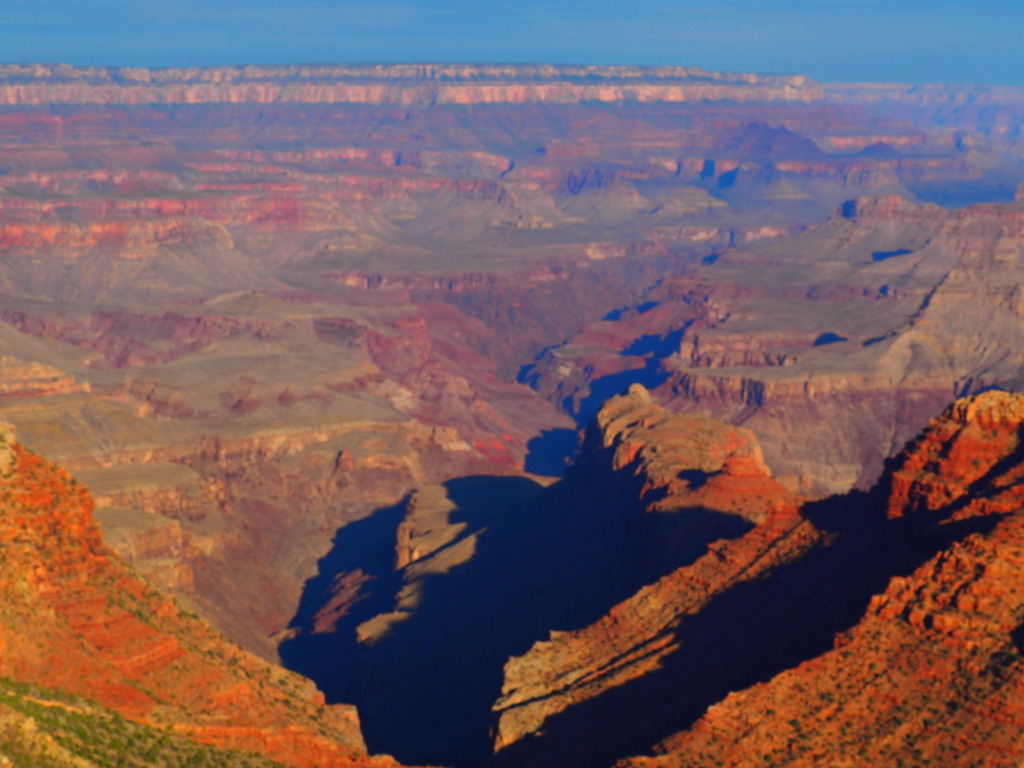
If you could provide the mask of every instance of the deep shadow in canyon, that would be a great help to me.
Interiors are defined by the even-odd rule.
[[[356,660],[355,654],[339,655],[334,647],[333,635],[318,633],[313,628],[318,616],[337,594],[340,580],[347,578],[357,586],[365,579],[370,581],[369,588],[359,588],[359,599],[347,607],[336,625],[351,632],[362,622],[380,613],[390,610],[396,593],[401,585],[401,576],[394,568],[395,530],[405,513],[407,498],[398,504],[378,510],[366,518],[349,524],[338,530],[331,550],[319,562],[318,575],[306,581],[296,614],[292,620],[291,627],[306,630],[300,641],[287,640],[280,645],[279,652],[285,666],[313,679],[330,700],[342,700],[334,694],[355,690]]]
[[[634,384],[640,384],[651,391],[669,380],[670,373],[664,364],[665,359],[678,352],[686,331],[692,324],[692,319],[682,327],[659,334],[646,334],[635,339],[619,352],[619,356],[643,358],[642,366],[591,379],[585,388],[562,397],[558,404],[561,410],[574,419],[578,430],[584,430],[608,399],[626,391]],[[576,454],[579,447],[578,434],[570,429],[563,428],[544,431],[529,442],[524,468],[528,472],[550,476],[561,476]],[[531,363],[520,367],[516,380],[536,389],[539,373],[535,369],[552,347],[544,350]],[[615,310],[605,317],[617,319],[628,311],[642,314],[657,306],[657,302],[645,302],[634,307]]]
[[[882,496],[856,493],[806,505],[803,516],[834,535],[797,560],[776,569],[766,577],[740,583],[716,597],[698,614],[683,617],[676,631],[677,650],[663,660],[658,669],[546,720],[541,731],[502,750],[493,763],[500,768],[584,768],[613,765],[619,758],[648,753],[660,741],[693,725],[707,709],[731,692],[746,689],[832,649],[836,634],[852,628],[862,617],[872,596],[885,590],[892,576],[906,575],[945,548],[973,533],[989,531],[999,521],[996,515],[940,524],[951,511],[887,521],[878,512]]]
[[[590,382],[589,391],[584,398],[568,398],[563,407],[572,414],[581,428],[589,424],[606,401],[610,398],[628,390],[632,384],[640,384],[649,390],[655,389],[668,380],[670,373],[664,365],[665,359],[679,352],[685,332],[693,323],[692,319],[680,327],[661,334],[645,334],[633,340],[631,344],[618,353],[625,357],[643,357],[645,362],[642,367],[597,378]],[[652,303],[638,305],[636,310],[642,314],[642,308]]]
[[[373,644],[358,644],[354,629],[367,618],[393,610],[395,592],[416,579],[394,570],[393,538],[402,504],[339,531],[334,548],[321,562],[321,573],[310,581],[294,625],[298,634],[280,647],[285,665],[310,676],[331,700],[357,703],[369,750],[392,754],[404,763],[451,765],[461,768],[491,764],[492,705],[501,694],[504,663],[553,631],[586,627],[640,587],[704,554],[710,541],[742,535],[751,525],[736,517],[698,508],[664,516],[642,512],[638,490],[622,470],[610,482],[586,464],[573,466],[564,481],[542,491],[520,477],[470,477],[444,484],[455,509],[450,520],[467,526],[450,548],[475,536],[473,558],[449,570],[420,576],[421,602]],[[907,574],[938,552],[971,533],[992,529],[996,516],[944,523],[954,507],[889,521],[881,514],[886,488],[806,504],[801,515],[827,534],[822,543],[764,578],[741,583],[714,598],[700,613],[683,618],[677,629],[678,648],[657,671],[606,692],[547,720],[542,731],[510,746],[494,760],[501,767],[609,766],[622,757],[646,752],[660,740],[689,726],[730,691],[744,689],[830,650],[836,634],[856,625],[872,596],[884,590],[892,576]],[[369,577],[364,596],[330,633],[312,633],[313,618],[331,582],[357,569]],[[985,483],[979,480],[968,495],[985,493]]]
[[[533,438],[528,442],[524,465],[524,472],[558,478],[564,474],[569,463],[576,453],[578,448],[579,438],[577,430],[566,428],[556,428],[542,431],[540,435]]]
[[[334,549],[320,562],[321,574],[310,580],[294,624],[297,635],[280,646],[285,665],[312,678],[330,700],[357,703],[369,751],[390,753],[404,763],[477,767],[490,762],[492,705],[501,693],[504,664],[511,655],[520,655],[553,630],[571,630],[588,625],[641,586],[702,555],[710,542],[743,534],[751,525],[739,517],[699,508],[666,515],[644,513],[631,467],[609,481],[586,467],[572,467],[566,480],[547,489],[526,487],[532,481],[513,477],[469,477],[446,482],[447,497],[457,506],[449,521],[467,524],[461,536],[444,549],[472,546],[472,557],[447,571],[412,573],[429,559],[413,563],[404,574],[394,572],[394,554],[383,543],[398,521],[393,507],[338,532]],[[366,577],[363,598],[327,633],[313,632],[314,617],[330,585],[358,569]],[[402,583],[419,589],[419,604],[370,645],[356,642],[356,627],[370,616],[390,611]]]

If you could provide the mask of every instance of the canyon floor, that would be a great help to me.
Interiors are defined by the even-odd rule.
[[[12,441],[64,467],[96,502],[75,525],[64,582],[86,592],[53,597],[34,576],[10,608],[10,662],[0,668],[18,705],[0,724],[19,733],[37,699],[122,713],[144,728],[179,722],[178,735],[296,765],[374,764],[367,750],[413,765],[578,766],[875,763],[1010,765],[1022,748],[1009,725],[983,726],[986,711],[1012,712],[1021,615],[1004,562],[1013,561],[1024,340],[1024,91],[1005,87],[820,84],[803,77],[713,73],[694,68],[419,66],[257,67],[161,70],[0,65],[0,414]],[[79,687],[41,671],[69,647],[86,656],[122,631],[74,606],[116,604],[127,566],[145,641],[116,664],[121,683],[99,668]],[[208,631],[249,666],[237,687],[211,672],[206,707],[127,695],[187,666],[175,648],[205,648],[194,633]],[[32,600],[57,601],[47,646],[32,657],[23,626]],[[276,663],[309,677],[341,715],[320,723],[316,693],[269,694],[284,673]],[[23,533],[37,517],[12,511],[9,523],[30,572],[46,546]]]

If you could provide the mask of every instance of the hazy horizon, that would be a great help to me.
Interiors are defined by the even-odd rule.
[[[0,58],[7,63],[63,63],[80,66],[137,66],[150,67],[340,63],[492,63],[698,66],[709,70],[804,75],[825,82],[872,81],[974,83],[1024,86],[1024,66],[1017,51],[1017,32],[1024,27],[1024,6],[1005,0],[987,0],[969,5],[961,0],[780,0],[769,5],[763,0],[723,0],[719,3],[642,0],[627,4],[605,0],[546,3],[535,0],[497,0],[484,6],[467,0],[452,0],[444,5],[408,0],[357,1],[311,0],[179,0],[172,5],[151,0],[38,0],[33,3],[5,0],[7,6],[0,34]]]

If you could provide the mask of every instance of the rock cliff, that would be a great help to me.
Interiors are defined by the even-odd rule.
[[[895,577],[873,597],[856,626],[836,636],[833,649],[745,690],[728,694],[689,729],[662,742],[652,756],[621,761],[620,766],[748,765],[755,760],[776,765],[800,765],[825,760],[855,764],[1016,765],[1024,748],[1014,713],[1019,709],[1021,668],[1019,636],[1022,605],[1017,563],[1021,555],[1020,434],[1024,409],[1020,396],[991,392],[957,403],[932,422],[906,455],[901,456],[889,480],[888,511],[905,521],[917,517],[939,521],[938,530],[959,531],[954,542],[910,572]]]
[[[594,759],[639,753],[702,715],[709,703],[804,661],[852,625],[894,572],[906,575],[928,558],[895,512],[867,538],[847,536],[833,509],[801,517],[785,488],[818,494],[873,483],[890,457],[953,397],[992,386],[1020,388],[1020,202],[1009,203],[1022,177],[1015,93],[1003,90],[837,91],[800,78],[713,73],[691,68],[400,66],[247,67],[152,70],[29,65],[0,67],[0,408],[26,445],[60,461],[96,491],[99,521],[111,545],[146,576],[171,589],[249,648],[314,673],[333,700],[360,699],[370,747],[413,759],[479,765],[491,751],[491,712],[507,661],[546,641],[585,657],[574,638],[595,631],[594,647],[613,648],[612,630],[590,630],[617,604],[622,621],[663,633],[655,652],[665,676],[594,653],[594,679],[554,684],[549,706],[533,700],[528,671],[513,661],[501,722],[503,762],[534,749],[565,757],[578,731],[570,722],[614,723],[615,702],[661,701],[681,678],[697,692],[671,713],[594,740]],[[852,585],[817,599],[837,608],[816,624],[787,585],[805,581]],[[765,650],[710,656],[730,673],[716,682],[695,661],[743,633],[766,635]],[[645,386],[608,406],[564,483],[551,483],[603,402],[637,382]],[[767,606],[747,623],[719,583],[734,577]],[[824,555],[830,541],[851,561],[875,562],[868,541],[886,555],[861,578]],[[695,647],[675,636],[677,603],[699,630]],[[641,589],[668,596],[656,611],[627,602]],[[603,687],[597,667],[606,662],[626,684]],[[740,573],[748,562],[765,563],[767,585]],[[528,737],[524,723],[543,720],[546,735]],[[791,639],[772,611],[807,635]],[[936,500],[956,491],[929,479]],[[445,649],[422,665],[421,648]]]
[[[495,704],[496,762],[500,765],[601,765],[640,766],[806,764],[817,762],[1014,765],[1020,759],[1020,737],[1011,713],[1018,707],[1020,592],[1014,565],[1019,554],[1021,435],[1024,398],[992,390],[951,404],[891,465],[874,492],[801,505],[781,495],[760,524],[739,537],[713,545],[706,555],[646,586],[586,628],[553,634],[507,663],[501,698]],[[652,756],[623,759],[630,751],[651,752]]]
[[[196,742],[260,754],[293,766],[326,766],[393,765],[391,761],[367,757],[353,707],[325,707],[322,696],[302,678],[272,667],[235,646],[140,579],[104,546],[93,518],[91,495],[64,471],[20,447],[5,426],[0,454],[0,545],[4,554],[0,574],[0,589],[3,595],[0,671],[2,677],[83,697],[136,722],[168,729]]]
[[[691,615],[699,614],[715,597],[749,579],[754,580],[805,551],[820,539],[820,534],[796,512],[800,500],[771,479],[752,434],[703,417],[671,414],[653,404],[647,391],[635,384],[627,394],[609,401],[596,416],[603,446],[613,449],[613,466],[628,467],[639,476],[648,515],[689,508],[739,515],[756,525],[740,536],[710,544],[706,555],[646,586],[590,626],[574,631],[557,631],[505,665],[501,698],[494,704],[496,765],[598,765],[617,744],[635,743],[640,720],[656,720],[665,690],[618,701],[602,709],[601,697],[657,675],[680,646],[675,634]]]

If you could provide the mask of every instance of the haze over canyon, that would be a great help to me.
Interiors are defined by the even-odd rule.
[[[885,765],[1012,766],[1024,759],[1024,582],[1021,578],[1024,451],[1024,87],[825,83],[795,76],[708,72],[698,68],[429,64],[145,69],[35,65],[0,65],[0,587],[0,753],[16,765],[567,766]]]

